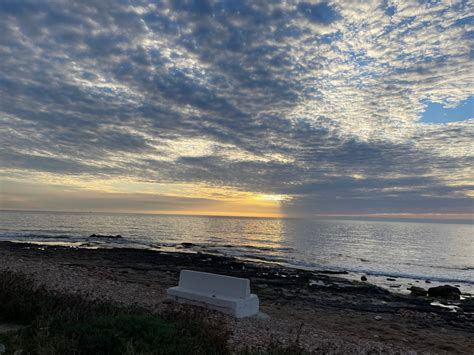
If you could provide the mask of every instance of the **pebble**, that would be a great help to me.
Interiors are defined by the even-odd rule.
[[[126,283],[127,287],[123,287],[124,282],[119,281],[117,285],[110,285],[110,281],[92,273],[93,276],[85,275],[82,268],[71,267],[71,270],[64,272],[63,268],[56,267],[52,268],[52,272],[44,273],[40,272],[42,268],[36,267],[39,271],[35,276],[50,283],[53,275],[57,274],[60,287],[68,290],[78,282],[81,286],[77,288],[83,293],[91,289],[99,295],[106,295],[115,300],[123,300],[123,304],[128,304],[132,300],[138,298],[144,307],[155,306],[157,298],[161,299],[164,293],[159,282],[154,286],[157,290],[158,297],[149,297],[152,291],[148,288],[143,290],[141,278],[135,283]],[[297,326],[294,320],[298,318],[294,316],[287,318],[286,314],[292,303],[284,301],[283,313],[272,309],[274,306],[267,301],[266,309],[279,317],[273,317],[266,321],[258,317],[254,320],[244,320],[235,326],[231,322],[229,328],[233,333],[231,341],[236,344],[243,344],[247,343],[254,344],[260,344],[269,337],[288,337],[291,342],[294,337],[293,332]],[[306,345],[306,341],[312,346],[326,345],[326,340],[322,343],[322,339],[326,339],[326,333],[319,329],[319,323],[313,327],[319,330],[315,337],[312,333],[312,320],[308,319],[309,325],[303,333],[302,339],[302,343]],[[329,340],[338,346],[345,346],[338,352],[343,354],[343,350],[347,350],[345,342],[339,339],[338,334],[335,334],[333,338],[332,334]],[[372,319],[380,322],[379,326],[385,328],[385,323],[390,324],[391,317],[385,318],[372,314]],[[35,263],[28,259],[28,266],[24,268],[28,273],[35,269],[29,266],[32,264],[43,267],[43,263]],[[312,303],[308,300],[307,310],[308,313],[313,311],[312,306],[313,302],[317,302],[311,299]],[[172,275],[177,276],[178,272],[178,268],[172,272],[167,270],[167,275]],[[0,269],[4,267],[4,258],[0,251],[0,259],[2,261]],[[364,343],[360,347],[366,347],[372,350],[372,344],[370,347]],[[347,346],[353,347],[351,337]],[[84,279],[91,279],[92,283],[85,283]],[[319,295],[317,292],[313,291],[311,295]],[[271,286],[267,285],[273,291],[274,285]],[[15,265],[15,269],[19,269],[19,265]],[[136,297],[138,293],[143,297]],[[354,305],[358,303],[354,299]],[[44,263],[49,262],[47,258]],[[271,291],[266,293],[272,295]],[[168,277],[165,281],[169,282]],[[401,335],[408,334],[403,332]],[[341,297],[342,302],[345,299]],[[358,353],[364,353],[359,350]],[[180,311],[177,308],[176,312]],[[109,272],[113,273],[113,270]]]

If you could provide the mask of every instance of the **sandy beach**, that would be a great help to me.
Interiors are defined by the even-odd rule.
[[[338,353],[447,353],[471,354],[474,347],[472,335],[474,328],[474,305],[471,299],[460,300],[457,312],[430,305],[431,299],[397,295],[365,282],[356,282],[323,272],[314,272],[246,263],[235,259],[203,254],[187,253],[175,253],[126,249],[83,249],[2,242],[0,246],[0,271],[8,270],[27,275],[49,289],[68,294],[78,294],[88,298],[103,299],[125,305],[135,305],[149,309],[152,313],[160,313],[180,306],[166,300],[166,289],[177,284],[180,269],[191,269],[250,278],[253,292],[259,296],[262,310],[268,317],[253,318],[238,320],[216,314],[224,319],[231,333],[230,340],[232,348],[239,349],[246,346],[263,347],[271,341],[287,343],[295,340],[299,333],[300,344],[307,350],[317,352],[323,350]]]

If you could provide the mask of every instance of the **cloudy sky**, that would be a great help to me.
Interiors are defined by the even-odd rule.
[[[0,5],[0,73],[1,209],[14,209],[247,215],[298,216],[337,214],[463,214],[473,213],[474,72],[473,59],[474,2],[467,1],[333,1],[329,2],[229,0],[136,1],[118,0],[65,1],[1,0]]]

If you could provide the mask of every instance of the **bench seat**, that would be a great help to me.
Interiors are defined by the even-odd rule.
[[[172,299],[181,303],[185,303],[199,306],[203,306],[239,318],[252,316],[257,314],[259,310],[259,300],[256,295],[250,293],[250,281],[247,279],[238,278],[222,275],[186,270],[182,270],[180,274],[180,279],[178,287],[170,287],[167,291],[168,298]]]

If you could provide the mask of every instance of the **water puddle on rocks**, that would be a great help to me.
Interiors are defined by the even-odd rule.
[[[447,304],[444,304],[438,301],[434,301],[429,304],[432,306],[439,307],[443,308],[448,309],[452,312],[456,312],[459,310],[459,306]]]

